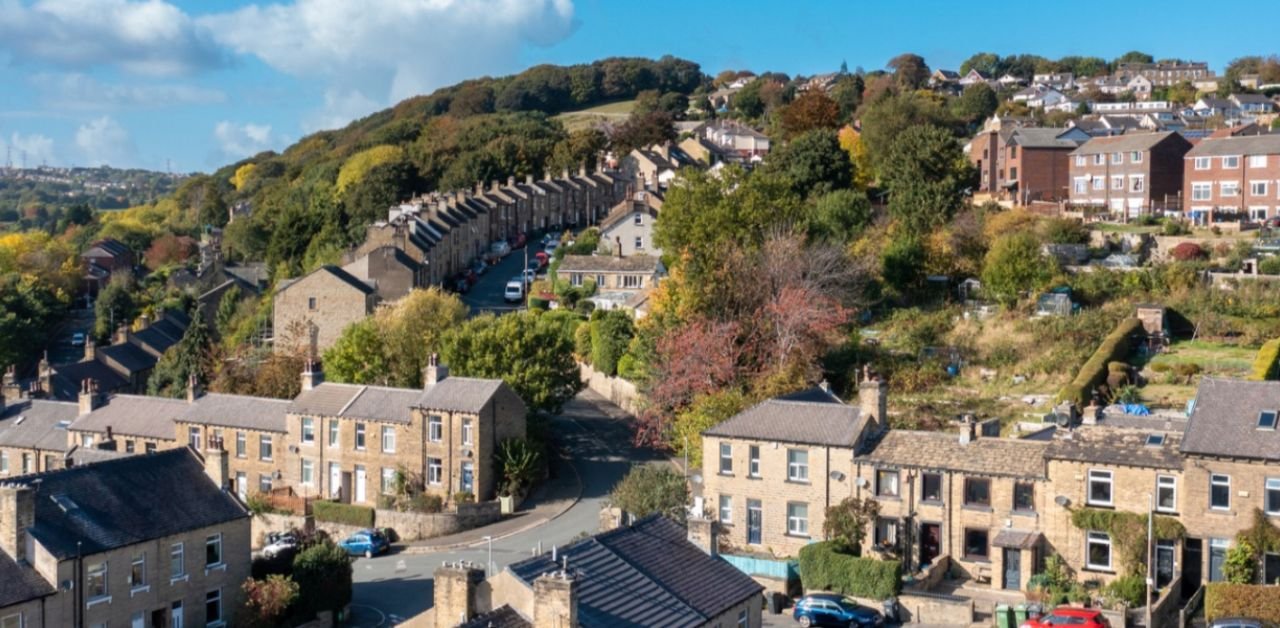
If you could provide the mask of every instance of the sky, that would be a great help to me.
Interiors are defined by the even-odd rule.
[[[1229,18],[1186,0],[1130,0],[1118,14],[1114,3],[1093,0],[1022,2],[1017,5],[933,0],[645,0],[286,0],[270,3],[239,0],[0,0],[0,158],[15,165],[108,165],[180,172],[208,171],[267,149],[280,150],[310,132],[337,127],[409,97],[474,76],[511,74],[538,63],[573,64],[611,56],[676,56],[693,60],[711,75],[727,68],[809,75],[837,70],[842,62],[871,71],[902,51],[921,54],[932,68],[956,69],[973,52],[1031,53],[1053,58],[1073,54],[1112,58],[1131,50],[1208,62],[1218,72],[1236,56],[1276,53],[1272,26],[1280,15],[1280,3],[1254,3],[1247,19]],[[1213,19],[1223,20],[1222,28],[1205,27]]]

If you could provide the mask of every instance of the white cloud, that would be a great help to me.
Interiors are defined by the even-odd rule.
[[[0,152],[4,157],[12,160],[13,167],[23,167],[25,158],[26,167],[33,167],[43,164],[55,164],[59,163],[54,150],[54,142],[51,138],[37,133],[25,134],[13,132],[7,140],[0,136]]]
[[[129,134],[119,123],[109,116],[102,116],[80,126],[75,133],[75,141],[88,165],[107,165],[122,167],[129,165],[136,152],[132,139]]]
[[[43,102],[56,108],[84,110],[98,110],[122,107],[164,107],[182,105],[196,105],[219,104],[227,101],[227,95],[220,90],[178,83],[114,84],[104,83],[90,76],[79,73],[56,74],[52,73],[34,74],[29,80],[32,86],[38,91]]]
[[[276,69],[297,76],[322,78],[329,82],[325,110],[315,118],[316,125],[334,126],[382,106],[465,78],[508,71],[518,63],[520,50],[529,45],[549,45],[569,35],[574,27],[572,0],[387,0],[374,4],[337,0],[297,0],[290,4],[252,5],[230,13],[202,17],[198,20],[221,42],[240,53],[255,55]]]
[[[29,4],[19,0],[0,0],[0,48],[17,60],[43,62],[69,67],[117,66],[131,73],[154,75],[183,74],[222,65],[226,57],[206,29],[181,10],[162,0],[39,0]]]
[[[221,121],[214,127],[214,136],[221,151],[229,158],[238,159],[254,155],[263,151],[272,149],[282,145],[286,142],[285,138],[273,133],[271,125],[263,125],[250,123],[238,124],[227,121]]]

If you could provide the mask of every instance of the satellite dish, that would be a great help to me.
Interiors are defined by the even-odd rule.
[[[862,477],[858,477],[854,482],[856,486],[861,487],[865,487],[868,485],[868,481]]]
[[[843,481],[845,476],[842,472],[838,471],[832,471],[829,475],[832,480],[839,481]]]
[[[695,474],[690,476],[690,481],[694,484],[698,484],[698,485],[702,484],[703,480],[702,476],[699,474]]]
[[[1059,496],[1055,497],[1054,502],[1058,505],[1065,508],[1069,506],[1070,501],[1066,496]]]

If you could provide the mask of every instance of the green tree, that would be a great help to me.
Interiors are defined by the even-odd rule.
[[[839,551],[847,552],[860,557],[863,543],[870,524],[874,522],[879,512],[879,503],[871,497],[860,499],[856,497],[846,497],[838,504],[826,508],[823,529],[824,536],[837,545]]]
[[[964,203],[966,193],[973,184],[974,170],[964,155],[960,145],[948,131],[934,126],[925,125],[908,129],[896,138],[881,166],[881,183],[890,195],[889,212],[910,231],[922,235],[947,222]]]
[[[1118,57],[1112,63],[1113,67],[1118,68],[1121,64],[1128,63],[1132,63],[1149,64],[1155,62],[1152,55],[1138,51],[1129,51]]]
[[[230,330],[231,324],[239,310],[242,293],[238,285],[233,285],[223,293],[219,303],[215,315],[215,329],[220,337],[225,336]]]
[[[547,171],[555,176],[564,171],[577,171],[580,166],[594,168],[599,155],[607,147],[608,139],[604,133],[596,128],[586,128],[572,131],[567,138],[557,143],[547,163]]]
[[[903,90],[916,90],[925,86],[930,75],[930,70],[923,57],[912,53],[905,53],[895,57],[888,62],[887,66],[892,72],[895,83]]]
[[[526,311],[498,317],[483,315],[454,326],[444,333],[441,342],[441,358],[454,374],[473,377],[500,378],[513,388],[531,410],[537,412],[556,412],[582,388],[578,366],[573,357],[573,333],[579,321],[573,313],[557,311],[546,312]]]
[[[761,93],[765,83],[763,79],[757,79],[748,83],[733,96],[731,103],[734,110],[742,117],[749,119],[759,118],[765,112],[765,103]]]
[[[116,330],[113,326],[118,327],[123,324],[131,323],[138,313],[138,307],[134,297],[137,290],[131,275],[127,273],[116,273],[100,292],[94,306],[95,315],[93,333],[94,337],[100,342],[106,342]]]
[[[702,460],[702,433],[744,410],[750,404],[747,396],[737,389],[729,388],[700,395],[685,409],[676,416],[673,437],[671,441],[677,455],[686,455],[692,468],[701,468]]]
[[[345,550],[326,538],[325,540],[301,551],[294,559],[292,577],[299,587],[300,595],[296,603],[296,612],[301,617],[312,617],[322,611],[331,611],[335,613],[348,605],[352,597],[352,561]]]
[[[911,128],[928,125],[950,128],[952,120],[936,101],[921,97],[914,93],[899,94],[889,94],[878,99],[869,99],[861,116],[862,124],[861,142],[880,176],[884,174],[883,162],[899,136]]]
[[[837,103],[839,110],[839,122],[848,123],[852,121],[858,108],[862,102],[862,96],[865,86],[863,78],[858,75],[847,75],[839,78],[831,91],[830,97]]]
[[[987,76],[994,78],[1004,70],[999,55],[987,52],[980,52],[971,56],[961,64],[958,71],[961,76],[967,75],[972,70],[976,70]]]
[[[64,305],[49,286],[32,275],[24,275],[14,272],[0,274],[0,369],[32,357],[33,348],[45,345],[54,326],[62,317]]]
[[[1240,537],[1234,546],[1229,549],[1222,570],[1226,581],[1235,584],[1253,584],[1257,582],[1257,550],[1249,540]]]
[[[854,177],[853,165],[847,152],[841,148],[837,134],[833,129],[821,128],[805,132],[783,146],[773,150],[766,161],[765,169],[788,179],[794,192],[799,196],[815,198],[834,190],[850,188]]]
[[[811,239],[843,243],[853,241],[871,222],[871,204],[865,193],[850,188],[831,192],[819,198],[808,218],[807,231]]]
[[[468,309],[456,295],[446,293],[436,287],[424,290],[415,290],[398,302],[394,307],[381,310],[375,318],[389,370],[390,383],[395,386],[414,388],[422,386],[422,375],[431,354],[439,351],[440,339],[448,329],[463,322],[468,314]]]
[[[391,369],[387,359],[387,351],[376,322],[374,318],[365,318],[346,327],[335,343],[324,352],[323,361],[327,374],[333,381],[360,384],[378,384],[385,385],[389,383]]]
[[[612,490],[608,500],[610,504],[635,517],[642,517],[657,513],[679,521],[685,521],[685,509],[689,500],[688,490],[685,478],[665,464],[659,465],[650,465],[643,464],[634,466]]]
[[[956,99],[951,102],[951,110],[957,119],[972,125],[982,121],[991,116],[999,106],[999,100],[995,91],[987,83],[979,83],[968,86]]]
[[[921,237],[910,233],[902,233],[894,237],[881,253],[881,275],[886,284],[900,293],[905,293],[919,286],[923,275],[926,253]]]
[[[633,114],[621,125],[615,129],[611,141],[617,153],[625,155],[634,149],[643,148],[673,140],[676,138],[672,117],[669,113],[661,111],[639,114]]]
[[[616,375],[618,361],[625,352],[635,332],[635,326],[630,313],[624,310],[614,310],[604,311],[596,310],[589,324],[591,337],[591,363],[596,370],[610,376]]]
[[[197,313],[192,319],[181,340],[162,355],[150,376],[148,381],[149,395],[177,398],[185,396],[190,379],[195,378],[197,382],[206,383],[210,380],[209,355],[211,340],[203,318]]]
[[[1024,292],[1031,291],[1042,287],[1051,279],[1056,269],[1053,260],[1042,257],[1040,241],[1033,235],[1025,232],[1015,232],[996,239],[986,255],[981,276],[984,291],[1006,305],[1014,304]]]

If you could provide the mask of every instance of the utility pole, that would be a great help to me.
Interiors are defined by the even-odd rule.
[[[1154,507],[1155,493],[1150,496],[1149,502],[1148,519],[1147,544],[1147,570],[1145,582],[1146,586],[1145,609],[1145,627],[1152,628],[1152,611],[1151,596],[1154,583],[1155,574],[1153,572],[1153,553],[1154,541],[1153,537],[1154,519]]]

